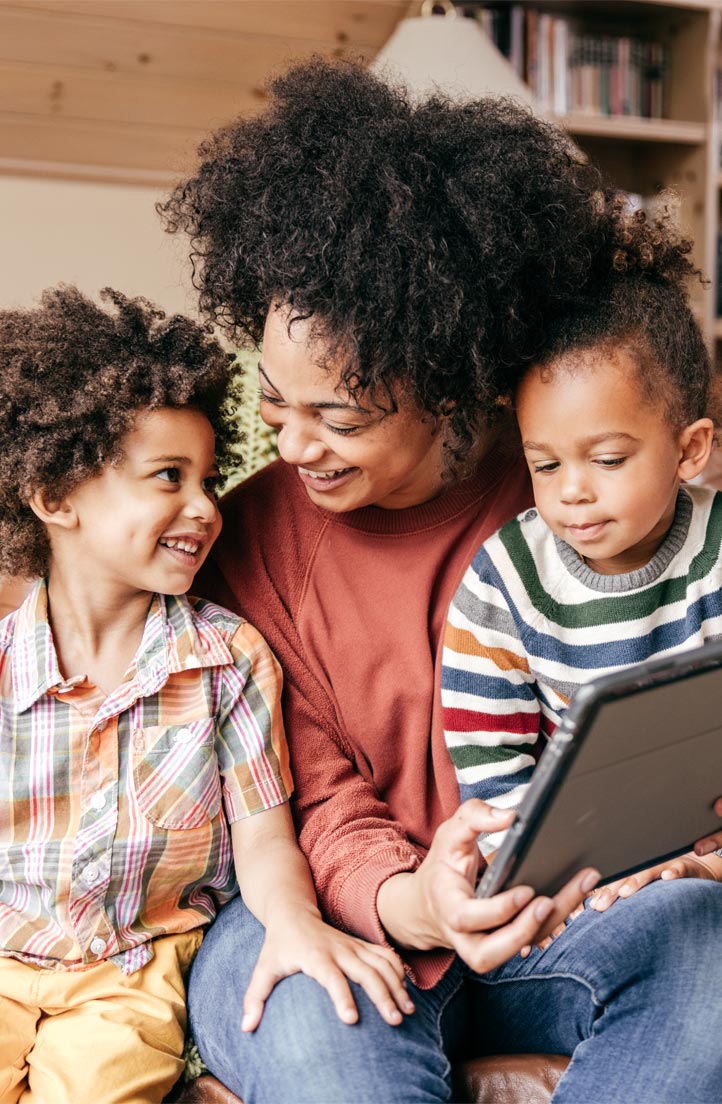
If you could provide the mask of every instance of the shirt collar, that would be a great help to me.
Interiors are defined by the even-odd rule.
[[[141,696],[148,696],[158,690],[167,680],[169,675],[185,670],[233,664],[233,658],[222,634],[209,622],[196,613],[185,595],[173,596],[154,595],[148,614],[140,646],[127,674],[127,680],[136,679]],[[78,679],[65,680],[60,671],[48,617],[47,580],[39,580],[17,611],[13,639],[11,668],[15,703],[18,712],[23,712],[35,703],[43,694],[56,687],[69,685]]]
[[[134,672],[142,695],[147,696],[155,692],[166,682],[169,675],[192,669],[228,665],[233,663],[233,658],[223,637],[210,623],[198,615],[185,595],[169,596],[155,595],[148,614],[142,640],[133,664],[128,673],[130,678]]]
[[[48,619],[47,590],[46,580],[42,579],[35,584],[17,612],[13,637],[11,666],[14,700],[19,713],[32,706],[48,689],[63,683]]]

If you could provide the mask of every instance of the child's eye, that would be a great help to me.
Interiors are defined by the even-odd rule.
[[[534,473],[550,474],[557,470],[559,466],[559,462],[553,461],[543,462],[534,464],[533,469]]]
[[[157,477],[164,481],[175,484],[180,482],[180,470],[176,467],[167,467],[155,473]]]
[[[618,467],[625,463],[626,457],[622,457],[598,458],[596,462],[601,466],[609,468]]]

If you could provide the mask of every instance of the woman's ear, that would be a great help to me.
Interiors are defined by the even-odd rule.
[[[48,527],[54,526],[64,529],[71,529],[77,527],[77,512],[69,499],[54,499],[43,488],[34,492],[28,501],[29,506],[41,522]]]
[[[680,479],[689,481],[701,473],[709,460],[714,441],[714,424],[710,418],[702,418],[685,427],[680,435],[679,442],[681,451],[678,472]]]

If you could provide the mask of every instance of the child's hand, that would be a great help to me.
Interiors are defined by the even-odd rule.
[[[350,1025],[358,1021],[358,1013],[347,978],[361,985],[387,1023],[397,1026],[402,1020],[402,1013],[410,1013],[415,1010],[405,988],[404,971],[400,958],[391,949],[350,936],[324,923],[317,912],[309,910],[267,929],[265,942],[244,998],[243,1031],[254,1031],[260,1022],[266,1001],[278,981],[295,973],[302,972],[318,981],[329,993],[339,1018]]]
[[[593,894],[588,904],[597,911],[605,911],[619,898],[628,898],[645,886],[657,880],[671,880],[679,878],[700,878],[712,880],[722,880],[722,859],[714,855],[704,858],[697,856],[693,851],[673,859],[668,860],[602,887]]]

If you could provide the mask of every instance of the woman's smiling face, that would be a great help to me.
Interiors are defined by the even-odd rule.
[[[311,500],[332,512],[344,512],[371,505],[387,509],[399,509],[417,505],[436,497],[443,488],[443,435],[435,420],[402,394],[396,396],[395,410],[381,409],[367,396],[351,397],[340,384],[340,374],[323,367],[323,345],[311,339],[309,322],[303,320],[293,321],[289,327],[289,311],[272,307],[266,322],[259,373],[261,417],[277,431],[280,457],[296,468]]]

